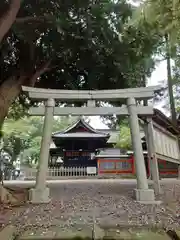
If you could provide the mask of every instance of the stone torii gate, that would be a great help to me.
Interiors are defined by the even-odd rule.
[[[136,200],[143,203],[153,203],[155,199],[154,189],[149,189],[146,173],[142,147],[140,133],[138,116],[142,116],[148,118],[148,135],[151,136],[147,139],[149,142],[149,146],[153,146],[153,139],[151,119],[153,112],[153,108],[150,106],[137,105],[137,100],[147,100],[153,98],[154,92],[158,90],[159,87],[133,88],[127,89],[105,90],[84,90],[80,91],[72,90],[62,90],[44,89],[27,87],[23,86],[22,90],[27,93],[30,98],[36,100],[45,102],[45,106],[34,107],[30,109],[29,115],[44,116],[45,114],[43,133],[41,144],[40,157],[35,188],[31,189],[29,193],[30,201],[33,203],[46,203],[50,201],[49,194],[49,189],[46,185],[46,176],[48,168],[49,149],[50,145],[53,121],[53,116],[64,116],[68,115],[77,116],[81,115],[88,116],[94,116],[98,115],[102,116],[113,115],[120,115],[129,116],[130,127],[131,131],[132,142],[135,158],[135,163],[137,178],[137,189],[134,190]],[[125,99],[128,106],[116,107],[96,107],[96,101],[116,101],[121,99]],[[71,102],[76,101],[87,102],[87,107],[55,107],[55,100],[59,100],[63,102]],[[160,192],[158,165],[155,157],[152,172],[153,179],[156,192]],[[153,147],[151,147],[151,151],[153,151]]]

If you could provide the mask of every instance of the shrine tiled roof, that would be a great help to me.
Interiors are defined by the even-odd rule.
[[[52,138],[82,138],[80,137],[89,138],[109,138],[110,136],[110,134],[109,133],[98,130],[97,130],[93,128],[82,118],[81,118],[73,124],[68,128],[63,131],[58,131],[60,132],[53,133]],[[83,131],[79,129],[82,128],[83,130]]]
[[[57,133],[52,136],[55,138],[81,138],[79,137],[86,138],[101,138],[108,137],[110,136],[103,133],[96,133],[80,132],[75,132],[73,133]]]
[[[163,113],[158,109],[154,108],[154,113],[152,117],[153,122],[154,122],[171,133],[175,135],[179,135],[179,130],[174,124],[170,118]],[[145,119],[142,117],[140,117],[140,119]]]
[[[170,132],[175,135],[179,135],[179,130],[174,124],[171,119],[164,114],[159,110],[154,108],[154,113],[152,117],[153,121],[160,125],[162,127]]]

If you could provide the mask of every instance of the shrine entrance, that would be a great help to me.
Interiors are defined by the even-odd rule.
[[[158,90],[158,87],[135,88],[125,89],[88,91],[64,90],[40,89],[41,88],[22,87],[23,91],[26,92],[31,99],[45,102],[45,106],[34,107],[30,109],[29,115],[45,116],[42,140],[41,144],[40,157],[35,188],[30,190],[30,201],[33,203],[46,203],[50,201],[49,194],[49,189],[46,185],[46,177],[48,166],[49,151],[52,132],[53,116],[65,116],[69,115],[74,116],[95,116],[120,115],[129,116],[129,120],[133,147],[135,159],[135,165],[137,177],[137,187],[134,191],[136,200],[142,203],[155,203],[155,196],[154,191],[158,193],[160,192],[159,175],[157,161],[154,149],[153,138],[153,129],[152,124],[153,106],[144,106],[138,102],[139,102],[153,98],[154,92]],[[147,119],[148,143],[151,151],[152,169],[152,175],[154,183],[154,189],[149,189],[144,160],[140,133],[138,115]],[[122,99],[126,99],[126,105],[121,107],[96,107],[97,101],[117,101]],[[75,102],[79,101],[87,104],[86,107],[55,107],[55,102],[56,100],[64,102]]]

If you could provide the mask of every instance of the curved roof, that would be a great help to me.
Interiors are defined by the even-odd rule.
[[[102,132],[104,131],[97,130],[93,128],[87,123],[86,124],[85,120],[81,117],[73,124],[69,127],[63,131],[60,131],[52,134],[52,137],[55,138],[74,138],[78,137],[91,138],[89,137],[96,138],[109,138],[110,136],[110,134],[108,133]],[[78,131],[78,127],[83,127],[88,131],[82,132],[83,131]],[[77,127],[77,131],[76,132],[72,132],[73,129],[76,129]]]
[[[152,117],[153,121],[160,125],[160,126],[164,128],[170,132],[175,135],[179,135],[179,130],[174,124],[171,119],[164,114],[159,110],[155,108],[154,109],[154,113]]]
[[[179,135],[179,131],[178,127],[175,126],[175,125],[169,117],[168,117],[158,109],[154,108],[154,112],[152,116],[152,120],[160,126],[165,129],[171,133],[175,135]],[[143,117],[139,117],[140,119],[145,120],[145,118]]]
[[[103,138],[107,136],[102,133],[96,133],[80,132],[76,132],[74,133],[57,133],[54,135],[52,136],[56,138],[56,137],[59,138],[57,137],[68,138],[76,138],[80,137],[85,138]]]

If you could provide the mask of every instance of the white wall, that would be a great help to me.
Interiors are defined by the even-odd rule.
[[[154,127],[154,133],[155,149],[156,153],[164,156],[169,157],[174,159],[179,160],[180,154],[179,155],[179,150],[178,141],[176,137],[174,137],[170,134],[167,133],[169,132],[165,132],[161,131],[161,129],[155,126]]]

